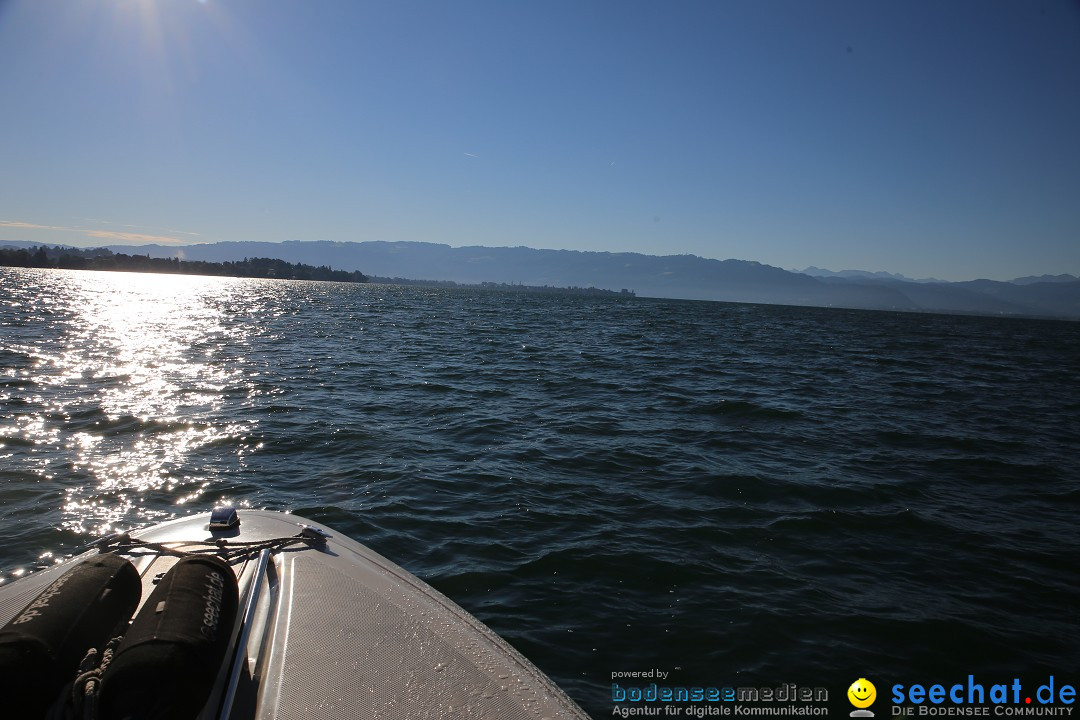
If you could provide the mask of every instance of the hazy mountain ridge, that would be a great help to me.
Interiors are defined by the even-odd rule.
[[[895,280],[907,282],[930,283],[938,283],[947,282],[934,278],[926,278],[918,279],[910,278],[900,274],[881,271],[849,270],[834,271],[814,266],[810,266],[800,271],[796,269],[792,271],[820,278],[834,278],[880,280]]]
[[[714,260],[691,255],[652,256],[643,254],[531,249],[523,247],[460,247],[424,242],[365,242],[291,241],[282,243],[234,242],[180,246],[109,246],[113,251],[162,257],[219,262],[242,260],[249,257],[273,257],[293,263],[320,265],[377,276],[450,281],[473,284],[486,282],[633,290],[640,296],[888,310],[1063,317],[1080,319],[1080,280],[1058,275],[1018,279],[1014,282],[979,280],[965,282],[915,281],[888,273],[813,270],[832,275],[819,277],[744,260]],[[36,243],[6,243],[23,246]]]
[[[1045,274],[1040,276],[1028,276],[1017,278],[1011,281],[1013,283],[1023,285],[1039,283],[1055,283],[1080,281],[1080,277],[1069,274],[1049,275]]]

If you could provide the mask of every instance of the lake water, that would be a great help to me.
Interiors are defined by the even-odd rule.
[[[8,580],[116,528],[133,528],[227,503],[296,512],[358,539],[431,583],[504,636],[597,717],[611,716],[611,673],[663,668],[677,684],[834,686],[838,697],[855,677],[881,678],[879,693],[890,683],[1074,672],[1080,667],[1078,550],[1080,546],[1080,323],[448,289],[0,268],[0,568]]]

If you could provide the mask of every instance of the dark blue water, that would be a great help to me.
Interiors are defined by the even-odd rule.
[[[611,715],[611,672],[661,667],[680,683],[831,685],[841,692],[857,676],[900,682],[1040,672],[1068,674],[1080,667],[1078,550],[1080,501],[1080,323],[478,291],[7,269],[0,269],[0,565],[9,579],[117,527],[139,526],[229,503],[301,513],[362,541],[434,585],[504,635],[596,716]]]

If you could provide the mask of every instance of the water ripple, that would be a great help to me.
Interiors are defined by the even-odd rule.
[[[606,714],[605,683],[612,670],[680,666],[684,683],[797,680],[846,683],[871,669],[882,676],[1076,668],[1080,638],[1072,618],[1080,599],[1076,572],[1080,415],[1075,369],[1080,328],[1070,323],[686,302],[563,297],[481,291],[0,269],[0,491],[4,496],[3,566],[10,571],[48,561],[115,527],[140,526],[227,502],[299,512],[359,539],[430,581],[511,640],[593,713]],[[790,674],[810,666],[814,678]]]

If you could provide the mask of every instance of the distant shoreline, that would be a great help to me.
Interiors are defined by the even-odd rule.
[[[368,283],[368,277],[357,271],[334,270],[328,266],[314,266],[268,258],[246,258],[242,261],[211,262],[207,261],[193,261],[116,253],[104,248],[96,248],[87,250],[40,246],[35,249],[0,248],[0,266],[34,268],[197,275],[266,279],[283,279],[361,283]]]
[[[631,298],[636,297],[636,292],[628,289],[622,289],[618,291],[593,287],[536,285],[513,284],[492,282],[470,283],[463,283],[452,281],[406,279],[408,278],[369,276],[369,282],[383,284],[465,289],[488,289],[509,292],[541,293]]]
[[[471,289],[492,289],[502,291],[633,298],[635,291],[624,289],[618,291],[589,287],[532,286],[490,282],[472,284],[446,281],[368,276],[356,271],[333,270],[328,266],[315,266],[269,258],[246,258],[242,261],[189,261],[176,258],[153,258],[148,255],[131,255],[113,252],[106,248],[81,249],[43,246],[27,248],[0,247],[0,267],[85,270],[111,272],[133,272],[266,279],[298,280],[358,283],[374,283]]]

